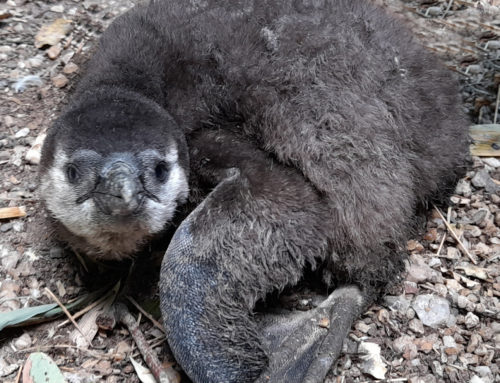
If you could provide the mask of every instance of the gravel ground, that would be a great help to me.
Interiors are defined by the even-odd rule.
[[[325,382],[367,382],[383,378],[390,382],[465,382],[480,383],[500,382],[499,356],[500,352],[500,158],[473,158],[467,176],[461,180],[452,199],[453,206],[446,211],[432,210],[421,234],[408,243],[410,258],[407,275],[356,322],[344,345],[344,352]],[[114,17],[132,5],[132,1],[98,0],[33,1],[9,0],[0,2],[0,207],[25,206],[26,217],[0,221],[0,312],[51,302],[44,289],[51,289],[64,303],[94,286],[113,281],[113,271],[96,279],[87,273],[74,255],[53,240],[36,193],[38,148],[46,130],[68,98],[98,37]],[[427,1],[376,0],[405,20],[423,43],[438,54],[460,78],[464,105],[474,124],[493,124],[500,77],[500,1]],[[14,382],[29,353],[39,349],[51,356],[70,382],[139,382],[127,355],[136,353],[128,331],[118,326],[113,331],[100,327],[90,348],[76,346],[73,340],[75,329],[70,325],[61,326],[62,319],[41,325],[5,330],[0,333],[0,382]],[[69,20],[58,24],[61,34],[59,41],[49,41],[38,34],[43,26],[51,25],[57,19]],[[149,303],[145,297],[155,295],[153,274],[147,287],[142,286],[137,298],[146,309]],[[142,320],[141,327],[148,339],[161,339],[161,333],[147,320]],[[155,347],[161,357],[166,347],[163,343]],[[306,297],[297,304],[308,304]]]

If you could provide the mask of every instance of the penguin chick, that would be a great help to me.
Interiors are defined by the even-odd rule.
[[[185,200],[188,194],[188,161],[185,141],[173,119],[159,105],[137,93],[105,86],[92,92],[80,92],[51,129],[44,145],[40,170],[40,191],[47,208],[58,224],[60,232],[73,248],[94,257],[116,260],[133,255],[152,235],[162,231],[173,216],[177,206]]]
[[[404,269],[405,245],[414,230],[415,211],[451,191],[463,171],[468,145],[466,120],[459,105],[457,87],[449,71],[419,45],[402,25],[368,0],[154,0],[117,18],[104,34],[72,101],[50,132],[42,152],[41,189],[49,211],[60,224],[70,245],[98,257],[117,260],[133,253],[147,239],[168,224],[177,206],[186,198],[188,174],[191,199],[198,203],[176,230],[163,261],[160,276],[160,300],[167,338],[175,358],[195,383],[322,383],[356,315]],[[254,307],[269,294],[297,284],[309,268],[325,271],[328,287],[337,289],[315,312],[285,320],[260,321]],[[315,326],[326,318],[329,326]]]

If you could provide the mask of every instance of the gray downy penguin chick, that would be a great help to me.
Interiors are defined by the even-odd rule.
[[[365,0],[289,0],[181,1],[156,1],[137,7],[115,20],[105,32],[70,105],[51,129],[42,152],[41,191],[49,211],[59,223],[70,245],[100,258],[119,259],[133,254],[139,246],[169,223],[178,205],[186,198],[188,176],[191,201],[197,204],[175,233],[163,261],[160,284],[161,306],[169,343],[179,363],[195,383],[264,382],[280,383],[321,382],[341,348],[342,342],[356,316],[403,268],[405,242],[413,231],[416,209],[448,194],[463,171],[467,149],[467,124],[459,106],[456,83],[449,72],[414,40],[407,30],[382,10]],[[326,283],[337,289],[312,312],[290,316],[260,316],[253,313],[256,303],[270,293],[297,284],[307,268],[324,270]]]

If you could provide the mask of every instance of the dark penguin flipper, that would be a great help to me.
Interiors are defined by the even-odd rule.
[[[351,285],[343,287],[337,289],[316,308],[305,312],[294,312],[287,315],[266,315],[263,319],[263,328],[262,332],[264,349],[269,357],[268,367],[259,379],[258,383],[270,382],[275,383],[322,383],[327,373],[339,355],[343,342],[353,322],[360,313],[365,304],[364,296],[357,287]]]
[[[341,351],[342,343],[355,319],[365,304],[362,293],[356,286],[348,286],[337,289],[315,309],[305,312],[295,312],[284,315],[265,315],[261,318],[253,317],[242,309],[240,318],[232,318],[235,331],[240,331],[239,335],[248,334],[247,344],[241,344],[242,339],[237,339],[231,351],[240,348],[242,352],[238,361],[231,352],[225,352],[218,337],[223,338],[232,334],[217,334],[217,322],[207,328],[203,320],[207,310],[216,310],[216,307],[209,307],[210,303],[218,304],[207,297],[213,287],[218,266],[205,261],[198,263],[199,255],[194,253],[196,246],[190,227],[191,215],[183,223],[177,231],[169,247],[162,266],[161,284],[162,311],[169,343],[179,363],[194,382],[199,383],[211,382],[302,383],[321,383]],[[249,328],[237,327],[247,325],[249,320],[256,320],[257,334],[249,334]],[[258,379],[254,378],[267,361],[267,366]],[[256,348],[256,342],[260,343],[263,349]]]
[[[321,260],[328,254],[327,241],[320,233],[326,225],[321,197],[298,172],[281,166],[259,150],[253,150],[249,144],[227,133],[210,132],[203,135],[203,145],[194,145],[197,149],[191,156],[193,162],[199,161],[205,167],[197,170],[217,185],[197,208],[186,218],[176,232],[167,251],[162,265],[160,287],[161,306],[169,344],[177,360],[192,380],[197,383],[240,383],[269,382],[278,383],[321,382],[341,348],[342,341],[364,303],[357,287],[340,288],[314,310],[284,316],[259,316],[253,312],[255,303],[279,286],[293,285],[301,278],[305,267],[316,256]]]
[[[248,339],[246,344],[241,338],[242,333],[249,336],[249,312],[242,307],[241,302],[218,302],[219,288],[217,281],[222,269],[219,260],[211,254],[200,254],[197,247],[204,239],[194,233],[196,218],[206,205],[205,201],[185,219],[174,235],[168,248],[162,264],[160,286],[161,309],[169,344],[177,360],[188,375],[195,383],[211,383],[252,382],[262,370],[266,360],[263,351],[256,347],[257,339]],[[223,189],[234,182],[237,178],[236,174],[221,183],[210,195],[217,194],[217,189]],[[232,303],[231,315],[240,317],[227,318],[223,307]],[[220,326],[223,322],[226,327],[232,326],[231,333],[220,333]],[[209,317],[215,316],[220,316],[220,321],[210,323]],[[234,346],[230,349],[224,348],[228,343]]]

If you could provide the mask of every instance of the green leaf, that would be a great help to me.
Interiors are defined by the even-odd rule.
[[[16,326],[24,326],[43,322],[63,314],[63,310],[55,303],[38,306],[24,308],[4,313],[0,313],[0,331],[7,327]],[[101,289],[91,293],[84,295],[65,305],[66,309],[70,312],[86,305],[104,295],[116,296],[120,283],[118,282],[111,291],[109,290],[110,286]]]
[[[31,307],[24,308],[4,313],[0,313],[0,331],[6,327],[7,327],[22,323],[38,315],[46,313],[58,306],[54,303],[39,306]]]

